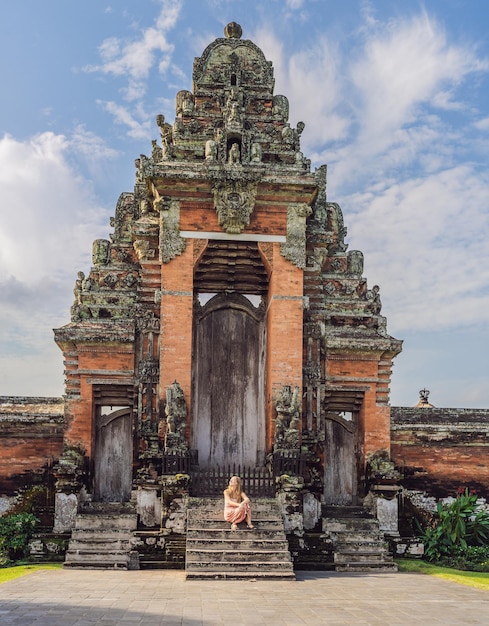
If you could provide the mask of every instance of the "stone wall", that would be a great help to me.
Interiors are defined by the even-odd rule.
[[[452,496],[461,487],[471,487],[486,498],[489,494],[489,465],[487,461],[489,450],[489,410],[473,409],[414,407],[391,407],[391,458],[404,475],[403,485],[408,488],[424,491],[436,497]]]
[[[64,398],[0,397],[0,498],[4,499],[12,496],[19,490],[45,480],[45,473],[61,455],[63,444],[64,420]]]

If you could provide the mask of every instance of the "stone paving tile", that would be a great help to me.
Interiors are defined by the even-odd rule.
[[[489,624],[489,593],[418,574],[391,573],[370,575],[299,572],[297,581],[185,581],[182,572],[164,571],[120,572],[106,571],[55,570],[35,573],[0,586],[0,626],[172,626],[215,626],[232,624],[236,626],[349,626],[405,626],[415,624],[434,626],[442,625]]]

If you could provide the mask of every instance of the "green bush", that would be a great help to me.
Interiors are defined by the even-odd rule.
[[[32,537],[35,527],[39,520],[31,513],[18,513],[16,514],[8,514],[0,517],[0,566],[4,566],[10,562],[14,562],[27,556],[29,542]]]
[[[488,560],[489,552],[487,545],[489,538],[489,513],[479,508],[476,494],[466,491],[459,493],[454,501],[449,504],[438,503],[436,513],[431,522],[424,531],[422,538],[425,548],[425,559],[442,564],[457,563],[449,566],[458,567],[464,562],[468,565],[479,565]]]

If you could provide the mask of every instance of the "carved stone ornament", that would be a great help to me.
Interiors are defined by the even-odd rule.
[[[306,265],[306,223],[307,217],[311,214],[312,210],[310,206],[304,203],[289,205],[287,213],[287,229],[286,242],[281,245],[281,254],[288,260],[299,268],[304,269]]]
[[[299,447],[299,433],[301,400],[299,393],[299,387],[292,388],[290,385],[284,385],[275,406],[277,414],[275,425],[274,442],[274,447],[275,451],[282,449],[295,449]]]
[[[150,259],[155,256],[155,250],[151,248],[149,241],[141,239],[134,241],[133,246],[135,250],[138,257],[139,261]]]
[[[159,380],[159,361],[152,359],[147,359],[139,363],[139,381],[143,383],[157,383]]]
[[[165,410],[166,422],[165,451],[185,453],[188,449],[188,445],[185,436],[187,411],[187,407],[183,390],[178,382],[174,381],[166,390],[166,405]]]
[[[249,225],[251,215],[254,209],[257,190],[257,184],[240,181],[230,181],[228,182],[215,184],[213,188],[214,200],[215,209],[218,215],[218,224],[229,234],[240,234],[244,228]]]
[[[171,202],[164,205],[160,212],[160,258],[163,263],[168,263],[178,255],[182,254],[186,247],[186,240],[180,236],[180,208],[178,202]]]

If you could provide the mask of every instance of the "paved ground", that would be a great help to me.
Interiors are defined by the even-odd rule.
[[[0,626],[20,625],[25,626],[147,626],[184,624],[188,626],[239,625],[315,625],[396,626],[489,624],[489,592],[475,589],[420,574],[396,573],[370,575],[303,572],[298,574],[296,582],[260,581],[184,581],[183,571],[143,571],[139,572],[58,570],[40,572],[0,585]]]

